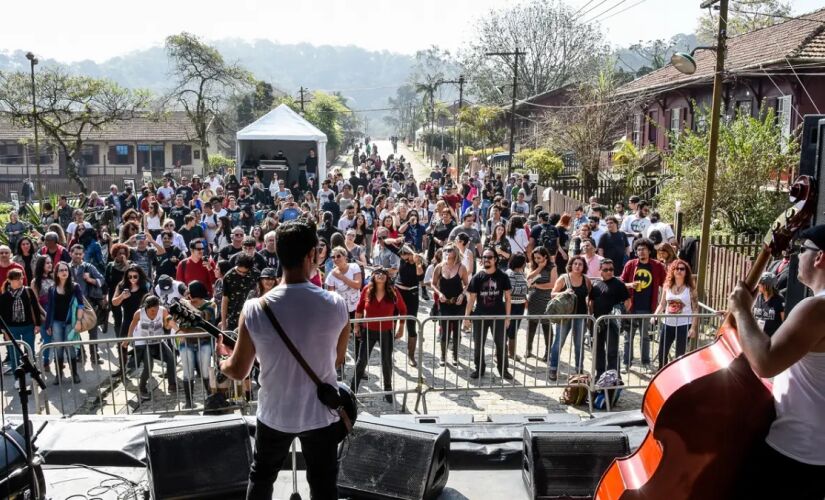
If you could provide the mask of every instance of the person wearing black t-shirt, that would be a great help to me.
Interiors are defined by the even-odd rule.
[[[468,298],[465,311],[465,315],[486,316],[493,315],[498,316],[511,314],[511,291],[512,287],[508,276],[497,267],[497,253],[492,249],[488,248],[483,250],[481,257],[482,269],[472,277],[467,288],[467,294]],[[507,380],[512,380],[513,376],[507,369],[507,354],[505,339],[505,331],[509,327],[510,319],[497,319],[473,320],[474,359],[475,369],[469,376],[476,379],[484,375],[486,367],[484,357],[484,347],[488,330],[492,330],[496,349],[496,359],[499,372],[502,377]],[[465,324],[470,322],[466,319]]]
[[[619,230],[619,224],[618,219],[614,216],[609,216],[606,218],[607,232],[602,235],[597,243],[599,255],[611,260],[619,267],[623,267],[625,261],[629,253],[629,247],[626,234]]]
[[[784,299],[778,294],[776,289],[777,281],[776,275],[770,272],[764,272],[758,283],[758,292],[753,308],[753,313],[759,325],[768,336],[772,336],[777,330],[784,320]]]
[[[280,265],[276,250],[276,233],[274,230],[264,234],[264,248],[258,251],[258,255],[262,257],[266,263],[265,267],[269,268],[276,269],[279,277],[280,277]]]
[[[415,254],[412,248],[408,245],[404,245],[399,252],[400,261],[395,285],[404,301],[408,315],[416,317],[419,307],[419,283],[423,278],[425,270],[421,256]],[[416,321],[407,319],[406,324],[408,339],[408,361],[411,367],[417,366],[415,355],[417,336]]]
[[[631,299],[631,307],[627,312],[634,314],[652,314],[658,305],[659,295],[659,289],[663,286],[666,274],[666,269],[662,263],[651,258],[655,249],[653,243],[647,238],[637,238],[632,245],[638,258],[629,260],[624,267],[621,278],[627,287],[632,290]],[[640,330],[641,357],[642,365],[649,368],[650,362],[650,340],[648,333],[650,322],[645,320],[630,320],[630,332],[625,336],[624,357],[624,363],[626,367],[630,366],[633,356],[633,338],[637,329]]]
[[[189,214],[184,217],[184,226],[178,229],[179,234],[182,236],[187,247],[189,247],[190,241],[203,238],[203,229],[200,225],[196,224],[195,217],[191,214]]]
[[[242,251],[243,249],[243,243],[245,236],[244,232],[242,228],[234,228],[231,232],[231,240],[230,244],[222,248],[219,252],[219,256],[220,260],[229,260],[234,255]]]
[[[184,205],[184,198],[181,194],[175,197],[175,204],[169,211],[167,216],[175,222],[175,230],[177,231],[185,224],[185,218],[191,211],[188,207]]]
[[[611,259],[604,259],[600,264],[601,280],[593,280],[589,296],[589,305],[591,313],[596,319],[602,316],[612,314],[614,308],[628,300],[630,296],[626,286],[621,280],[615,277],[615,265]],[[607,370],[618,370],[618,359],[619,325],[614,319],[606,322],[600,322],[594,341],[596,348],[595,358],[596,380],[605,370],[605,364]],[[607,348],[607,359],[605,363],[605,344]]]

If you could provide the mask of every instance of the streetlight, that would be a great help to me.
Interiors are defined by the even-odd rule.
[[[30,61],[31,73],[31,83],[33,114],[34,142],[34,149],[36,165],[36,169],[37,185],[39,202],[42,204],[43,198],[41,175],[41,169],[39,151],[38,124],[36,101],[36,92],[34,67],[38,64],[38,60],[32,52],[26,52],[26,58]],[[42,206],[39,208],[42,210]]]
[[[707,174],[703,204],[702,221],[697,270],[697,287],[700,300],[706,299],[705,284],[707,280],[707,270],[710,236],[710,228],[717,163],[718,142],[720,123],[720,114],[726,50],[728,9],[729,0],[704,0],[700,7],[707,8],[719,2],[719,21],[717,35],[717,43],[715,47],[698,47],[689,54],[679,53],[672,55],[671,62],[678,71],[687,74],[693,74],[696,69],[696,63],[693,57],[696,50],[703,49],[715,50],[716,58],[711,109],[711,125],[709,138]],[[698,336],[691,340],[691,349],[695,349],[698,345]]]

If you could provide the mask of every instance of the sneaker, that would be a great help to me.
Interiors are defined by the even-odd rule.
[[[514,377],[513,376],[509,371],[504,371],[501,375],[502,378],[506,380],[513,380]]]
[[[474,379],[478,379],[479,377],[479,371],[477,370],[475,370],[469,374],[469,378]]]
[[[443,358],[439,360],[438,365],[440,367],[444,367],[446,364],[445,360]]]
[[[147,387],[143,386],[145,387],[139,387],[139,397],[141,401],[147,401],[151,399],[151,396],[149,392]]]
[[[557,370],[550,369],[548,375],[549,380],[553,381],[557,381]]]
[[[14,388],[15,390],[19,390],[19,382],[20,381],[16,380],[14,382]]]

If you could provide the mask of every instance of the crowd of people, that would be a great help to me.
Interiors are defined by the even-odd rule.
[[[673,230],[649,204],[635,196],[606,208],[594,197],[571,213],[547,213],[537,201],[536,187],[527,175],[498,173],[483,165],[458,172],[445,156],[426,178],[415,178],[409,161],[393,152],[382,158],[375,143],[356,144],[350,173],[331,167],[323,180],[313,172],[296,179],[224,176],[165,177],[160,185],[149,182],[139,187],[113,185],[105,198],[94,192],[71,205],[67,196],[60,196],[57,208],[44,203],[40,228],[28,226],[13,212],[4,230],[9,244],[0,247],[0,282],[9,301],[2,301],[0,314],[15,336],[31,344],[78,339],[77,322],[90,306],[98,319],[87,335],[92,340],[111,331],[125,340],[119,353],[121,365],[143,363],[138,392],[147,399],[153,358],[165,363],[169,391],[178,390],[173,360],[179,355],[183,366],[183,387],[189,407],[196,373],[206,384],[213,354],[210,341],[185,341],[178,345],[143,342],[138,338],[191,329],[168,316],[169,304],[184,297],[223,330],[235,330],[245,301],[275,287],[281,277],[275,231],[282,223],[299,219],[316,225],[320,245],[310,281],[345,298],[350,318],[418,315],[422,301],[430,306],[430,314],[442,317],[508,315],[508,319],[439,322],[439,365],[469,363],[473,379],[485,374],[484,345],[490,331],[496,347],[496,367],[502,378],[511,379],[510,364],[534,357],[547,363],[551,380],[557,377],[562,349],[571,333],[577,371],[583,371],[585,337],[596,339],[596,375],[618,367],[620,338],[624,333],[623,364],[630,367],[638,343],[641,365],[652,366],[653,321],[603,322],[601,332],[591,332],[582,318],[552,323],[536,319],[556,297],[570,289],[576,296],[574,314],[601,316],[616,313],[686,315],[668,318],[658,328],[657,365],[664,366],[673,343],[677,357],[685,352],[688,338],[697,335],[697,295],[688,258],[680,259]],[[355,326],[353,387],[360,385],[372,349],[379,343],[386,391],[391,391],[392,340],[405,337],[408,364],[417,366],[417,322],[370,322]],[[44,352],[44,366],[60,384],[68,361],[71,379],[79,383],[84,359],[103,364],[98,348],[91,347]],[[766,274],[759,285],[763,295],[754,308],[767,331],[775,331],[782,319],[782,303],[774,274]],[[471,359],[461,360],[459,348],[463,331],[471,335],[476,347]],[[516,345],[518,328],[525,323],[528,339],[524,347]]]

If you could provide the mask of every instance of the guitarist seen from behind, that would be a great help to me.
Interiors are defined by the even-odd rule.
[[[798,250],[799,262],[798,280],[815,294],[796,306],[775,333],[770,337],[762,331],[752,312],[755,295],[741,282],[729,297],[729,310],[735,319],[743,351],[755,373],[762,378],[773,378],[772,390],[775,404],[776,417],[764,442],[759,445],[755,462],[758,470],[748,471],[742,498],[785,498],[821,500],[825,497],[825,223],[801,232]]]

